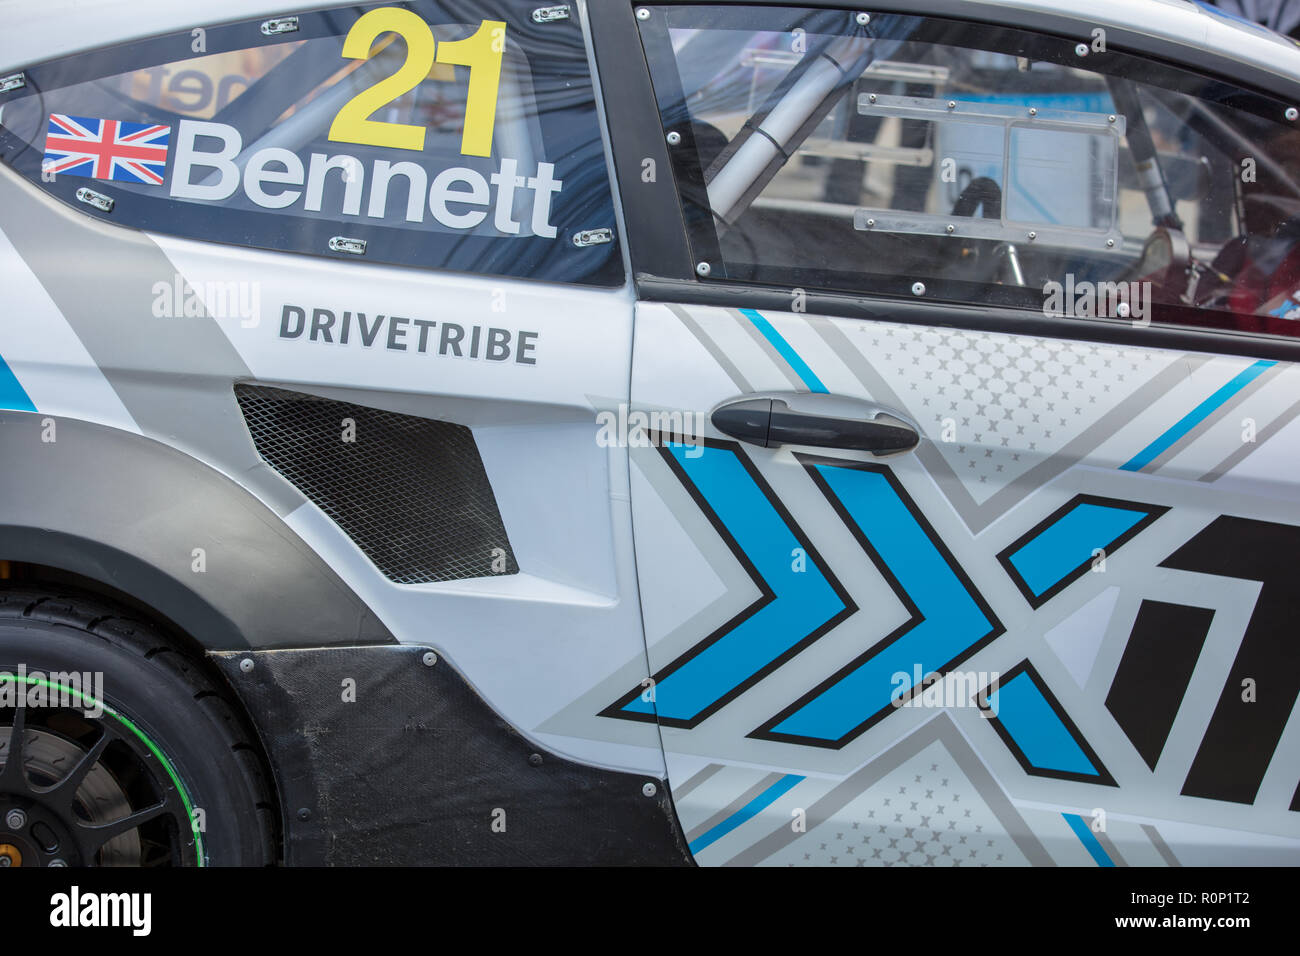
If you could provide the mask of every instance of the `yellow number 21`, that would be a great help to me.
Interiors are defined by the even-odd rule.
[[[428,76],[435,63],[469,66],[470,74],[461,147],[461,154],[488,157],[491,151],[506,26],[505,22],[484,20],[474,34],[462,40],[437,43],[428,24],[417,15],[403,8],[385,7],[366,12],[351,28],[345,39],[341,56],[352,59],[369,59],[374,41],[383,34],[395,33],[406,42],[407,58],[398,71],[358,93],[340,109],[329,129],[329,140],[418,151],[423,150],[427,129],[422,126],[369,119],[378,110],[409,92]]]
[[[484,20],[474,34],[462,40],[444,42],[438,45],[436,59],[438,63],[468,66],[470,70],[461,151],[464,155],[490,157],[498,95],[506,26],[505,22]]]

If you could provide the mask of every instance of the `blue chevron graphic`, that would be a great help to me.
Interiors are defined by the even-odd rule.
[[[749,736],[839,748],[893,711],[897,688],[892,675],[901,672],[911,675],[919,663],[922,673],[943,673],[1003,632],[1002,626],[887,466],[797,455],[911,614],[910,620]]]
[[[1026,660],[1003,675],[994,687],[985,688],[982,693],[993,715],[989,722],[1028,774],[1038,776],[1115,786],[1115,782],[1032,665]]]
[[[1078,505],[1058,522],[1044,530],[1042,534],[1009,556],[1010,563],[1035,596],[1040,596],[1066,577],[1080,565],[1092,558],[1094,549],[1108,545],[1137,524],[1147,513],[1085,503]]]
[[[1167,511],[1167,507],[1088,495],[1077,495],[997,555],[998,560],[1031,606],[1039,607],[1089,571],[1095,551],[1112,553],[1134,537]]]
[[[660,445],[660,452],[762,592],[759,599],[654,676],[653,696],[638,686],[602,713],[606,716],[653,721],[675,726],[693,727],[857,610],[770,488],[735,443],[707,441],[702,447],[666,442]]]
[[[988,704],[1034,768],[1097,776],[1096,769],[1047,703],[1042,693],[1026,674],[1021,673],[987,696]]]

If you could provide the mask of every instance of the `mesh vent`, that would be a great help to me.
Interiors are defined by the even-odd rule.
[[[237,384],[234,391],[260,456],[339,525],[385,576],[400,583],[427,583],[518,572],[518,567],[471,431],[467,426],[394,413],[277,388]],[[344,441],[345,418],[355,422],[355,440]]]

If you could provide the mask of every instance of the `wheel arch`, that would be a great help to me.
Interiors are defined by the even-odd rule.
[[[274,512],[243,487],[196,458],[153,439],[76,419],[56,418],[55,441],[42,440],[44,415],[0,410],[0,559],[81,577],[89,587],[143,606],[207,651],[395,643],[393,636],[347,584]]]

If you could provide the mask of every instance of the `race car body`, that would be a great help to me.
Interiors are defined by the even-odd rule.
[[[1300,600],[1288,578],[1300,537],[1300,50],[1294,42],[1189,0],[943,0],[837,3],[422,0],[284,8],[232,0],[214,21],[197,3],[0,3],[0,858],[22,865],[537,863],[760,865],[1169,865],[1300,863]]]

